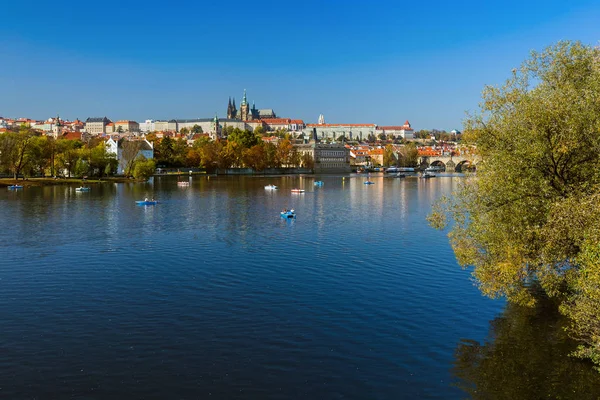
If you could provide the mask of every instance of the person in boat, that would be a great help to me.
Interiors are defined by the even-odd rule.
[[[143,200],[146,202],[148,202],[149,201],[147,197]]]

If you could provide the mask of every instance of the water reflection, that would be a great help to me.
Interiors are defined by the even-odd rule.
[[[489,337],[483,344],[473,340],[463,340],[456,349],[454,365],[452,371],[457,380],[456,385],[475,399],[548,399],[553,398],[586,399],[600,399],[600,375],[592,369],[589,363],[569,357],[569,353],[574,350],[576,344],[568,339],[564,330],[564,320],[549,301],[545,301],[536,308],[521,307],[509,304],[501,315],[492,321]]]

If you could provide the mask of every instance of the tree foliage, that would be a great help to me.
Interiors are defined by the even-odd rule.
[[[154,159],[147,159],[141,155],[136,159],[135,166],[133,172],[134,178],[140,180],[148,180],[154,173],[156,166]]]
[[[33,130],[25,126],[21,126],[18,131],[9,131],[0,135],[0,163],[13,174],[14,179],[18,179],[23,170],[27,168],[31,158],[27,155],[36,134]]]
[[[600,221],[597,201],[600,197],[600,64],[600,50],[572,42],[561,42],[533,55],[500,87],[489,86],[484,89],[481,110],[466,121],[465,137],[476,144],[478,153],[483,160],[476,178],[468,179],[453,199],[445,199],[436,205],[429,221],[441,228],[449,215],[454,221],[450,239],[460,265],[474,267],[474,275],[483,293],[492,297],[503,296],[519,304],[533,305],[537,300],[530,289],[533,284],[541,286],[545,294],[559,301],[563,312],[572,319],[571,333],[585,344],[578,353],[600,363],[600,260],[598,256]]]
[[[416,144],[412,143],[408,143],[400,148],[398,164],[402,167],[416,167],[418,164],[418,157],[419,159],[418,150]]]
[[[394,153],[393,146],[389,145],[387,145],[384,150],[383,159],[383,165],[385,166],[389,166],[396,165],[397,161],[396,157]]]

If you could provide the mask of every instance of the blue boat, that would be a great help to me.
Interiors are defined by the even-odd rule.
[[[136,201],[136,204],[142,206],[156,205],[158,202],[159,201],[151,200],[144,200],[140,201]]]
[[[280,212],[280,214],[282,218],[296,218],[296,215],[294,210],[293,209],[291,210],[287,210]]]
[[[323,186],[324,182],[322,181],[315,181],[314,184],[316,186]]]
[[[9,191],[10,190],[14,190],[21,189],[24,187],[21,185],[12,185],[8,186]]]
[[[74,190],[77,192],[88,192],[90,191],[90,187],[86,187],[82,186],[83,187],[78,187]]]
[[[375,183],[371,181],[370,180],[369,182],[368,180],[363,183],[366,185],[370,185]]]

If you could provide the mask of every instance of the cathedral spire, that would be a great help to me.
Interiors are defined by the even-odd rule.
[[[241,104],[242,106],[247,104],[246,89],[244,89],[244,92],[242,102]]]

